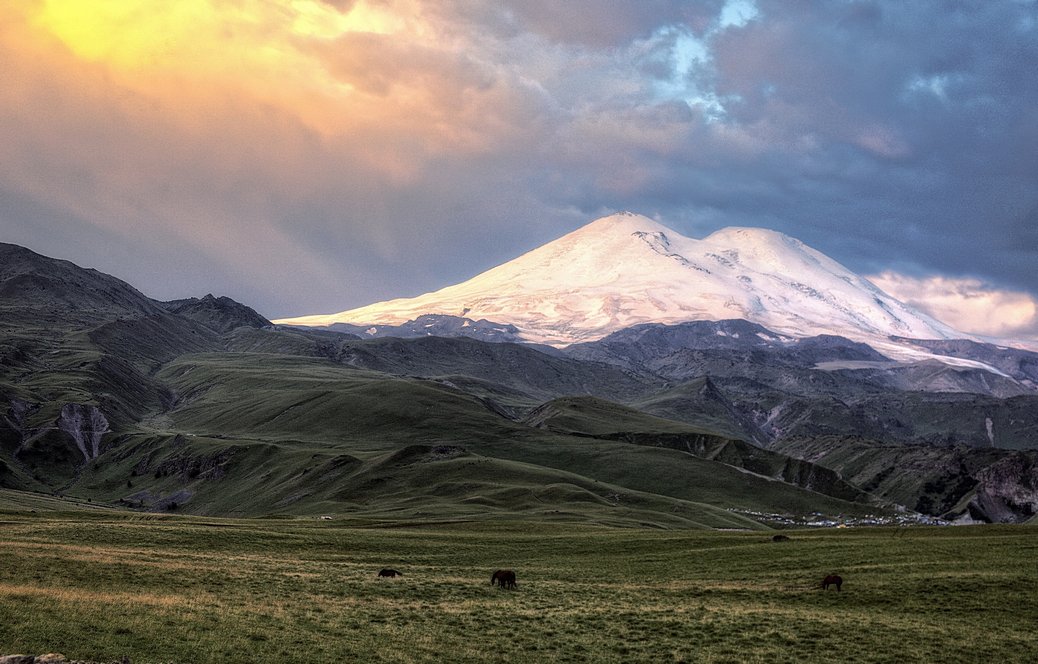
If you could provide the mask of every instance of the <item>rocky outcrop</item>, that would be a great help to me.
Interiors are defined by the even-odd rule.
[[[187,438],[178,434],[161,449],[152,450],[136,462],[131,472],[132,477],[151,474],[154,480],[162,480],[162,488],[143,489],[127,495],[117,502],[122,505],[137,509],[146,509],[156,511],[171,511],[179,509],[188,503],[195,494],[193,488],[197,482],[222,479],[227,473],[229,464],[235,455],[233,448],[207,454],[193,454],[187,447]],[[119,459],[135,452],[131,448],[119,453]],[[157,460],[159,454],[170,449],[178,450]]]
[[[519,331],[514,325],[498,323],[484,319],[475,320],[464,317],[444,314],[426,314],[397,325],[359,325],[344,323],[333,323],[326,329],[356,335],[360,338],[379,338],[383,337],[412,338],[432,336],[447,337],[465,337],[490,342],[521,342]]]
[[[876,496],[920,513],[953,521],[1017,523],[1029,520],[1038,510],[1038,452],[1005,450],[989,448],[910,446],[893,445],[857,437],[822,436],[784,441],[775,449],[837,471],[850,482]]]
[[[199,323],[220,334],[226,333],[240,327],[246,327],[258,329],[272,327],[272,323],[263,317],[250,307],[224,296],[216,297],[210,293],[202,298],[190,298],[162,303],[162,306],[171,312]]]
[[[1038,512],[1038,464],[1034,454],[1014,453],[976,473],[977,484],[975,497],[970,501],[968,508],[971,516],[975,519],[1001,523],[1015,523],[1025,521]]]
[[[73,440],[84,457],[84,462],[88,462],[98,457],[101,451],[100,447],[102,436],[110,431],[109,423],[102,412],[96,406],[71,403],[63,405],[57,424],[58,428]]]
[[[184,482],[197,479],[209,480],[222,478],[226,473],[226,466],[234,455],[234,451],[230,449],[225,449],[215,453],[196,455],[184,451],[171,456],[164,459],[154,466],[154,475],[156,479],[173,476]],[[135,467],[134,472],[140,474],[150,472],[152,468],[149,461],[143,465],[139,464]],[[181,435],[177,435],[171,442],[171,446],[183,445],[185,441]]]

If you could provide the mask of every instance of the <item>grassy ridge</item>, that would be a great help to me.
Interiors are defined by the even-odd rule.
[[[1031,571],[1038,544],[1033,528],[882,529],[794,532],[790,542],[774,543],[763,533],[623,530],[523,522],[373,529],[342,521],[290,520],[244,521],[90,513],[73,517],[0,512],[0,552],[5,562],[0,579],[0,650],[26,652],[60,651],[71,657],[110,659],[127,654],[135,663],[172,662],[394,661],[517,662],[725,661],[1022,662],[1038,659],[1038,640],[1032,628],[1038,613],[1038,580]],[[516,593],[489,588],[491,570],[514,566],[521,586]],[[816,584],[831,571],[845,576],[844,591],[823,593]],[[374,573],[385,564],[405,572],[403,579],[378,581]]]
[[[208,505],[210,514],[253,515],[278,512],[315,514],[328,509],[395,511],[406,518],[436,513],[472,515],[483,504],[490,512],[567,513],[586,511],[592,522],[723,527],[745,527],[717,507],[795,513],[862,514],[875,508],[807,491],[676,450],[568,435],[534,428],[503,418],[475,397],[433,381],[397,378],[313,359],[255,354],[202,354],[185,356],[165,366],[158,376],[176,391],[178,405],[169,415],[171,431],[184,432],[195,456],[212,455],[233,447],[236,458],[223,480],[191,482],[196,504]],[[465,458],[384,459],[384,455],[415,446],[458,446]],[[639,415],[653,426],[662,423],[679,431],[693,430],[686,425]],[[343,463],[332,473],[321,468],[345,455],[358,462],[355,466]],[[169,493],[178,489],[173,475],[152,487]],[[103,498],[114,501],[125,490],[114,480]],[[292,497],[304,497],[305,512],[293,506]],[[425,514],[414,514],[415,507],[425,502]],[[592,417],[610,419],[613,410]],[[656,510],[660,516],[652,519],[644,512]]]
[[[53,493],[143,509],[229,516],[352,514],[363,511],[380,518],[516,518],[578,520],[599,524],[669,527],[748,527],[730,508],[775,513],[859,514],[876,511],[852,495],[835,493],[816,482],[808,492],[778,481],[782,468],[746,468],[741,459],[721,459],[729,466],[656,444],[633,445],[631,441],[591,440],[580,432],[539,430],[513,419],[560,388],[582,394],[591,388],[620,396],[638,394],[646,385],[614,368],[584,365],[512,345],[488,345],[466,340],[382,340],[372,344],[249,329],[219,338],[186,319],[167,325],[170,314],[161,312],[144,317],[70,325],[67,333],[21,334],[0,350],[0,412],[13,396],[40,406],[16,426],[0,429],[0,486]],[[54,427],[61,408],[69,402],[98,406],[111,424],[99,457],[85,463],[71,436]],[[596,431],[613,432],[628,425],[683,434],[695,429],[603,402],[607,407],[582,419]],[[394,453],[417,446],[462,448],[463,459],[424,458],[415,463],[392,459]],[[354,361],[408,374],[398,377],[329,360]],[[437,369],[468,374],[434,375]],[[313,357],[269,352],[318,354]]]

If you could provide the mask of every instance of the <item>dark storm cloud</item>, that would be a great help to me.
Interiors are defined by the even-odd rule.
[[[979,275],[1036,290],[1035,274],[1004,253],[1004,238],[1028,251],[1033,262],[1038,245],[1028,240],[1023,215],[1038,199],[1038,162],[1021,156],[1038,153],[1030,125],[1038,98],[1038,40],[1033,21],[1035,6],[1016,3],[931,4],[927,3],[762,3],[761,18],[716,40],[714,72],[718,95],[730,100],[728,122],[775,137],[772,146],[794,171],[782,177],[770,169],[751,169],[740,176],[786,180],[786,184],[811,194],[783,211],[788,230],[819,246],[833,246],[827,235],[855,238],[889,253],[841,251],[845,260],[860,265],[893,259],[916,264],[923,270]],[[813,146],[802,156],[780,145],[806,141]]]
[[[689,2],[685,0],[643,0],[639,2],[624,0],[570,0],[566,2],[551,0],[524,0],[519,2],[503,3],[499,20],[506,21],[517,31],[535,33],[557,43],[574,44],[605,50],[626,46],[633,39],[647,37],[660,27],[679,24],[699,33],[704,32],[716,18],[724,5],[724,0],[706,0],[702,2]]]

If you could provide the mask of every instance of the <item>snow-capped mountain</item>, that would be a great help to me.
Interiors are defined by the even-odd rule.
[[[450,315],[514,325],[523,340],[559,346],[598,339],[614,331],[641,323],[676,323],[697,320],[745,319],[794,338],[833,333],[880,347],[890,346],[890,336],[940,340],[969,337],[897,300],[827,256],[782,233],[758,228],[726,228],[699,240],[684,236],[644,216],[621,212],[597,220],[569,234],[462,283],[413,298],[392,300],[334,314],[279,320],[280,324],[322,326],[340,323],[369,326],[398,325],[424,314]]]

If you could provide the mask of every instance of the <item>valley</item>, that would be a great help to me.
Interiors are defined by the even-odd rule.
[[[471,337],[462,321],[433,335],[365,338],[339,330],[273,325],[250,308],[228,298],[208,296],[165,303],[150,299],[117,279],[5,244],[0,299],[0,486],[139,511],[233,517],[344,515],[382,519],[521,519],[634,527],[763,529],[779,524],[806,523],[809,514],[829,522],[986,521],[1021,523],[1035,518],[1038,397],[1032,387],[1035,354],[1015,349],[993,370],[994,347],[975,342],[939,346],[947,360],[893,361],[868,344],[835,335],[792,337],[745,320],[645,323],[563,348]]]

